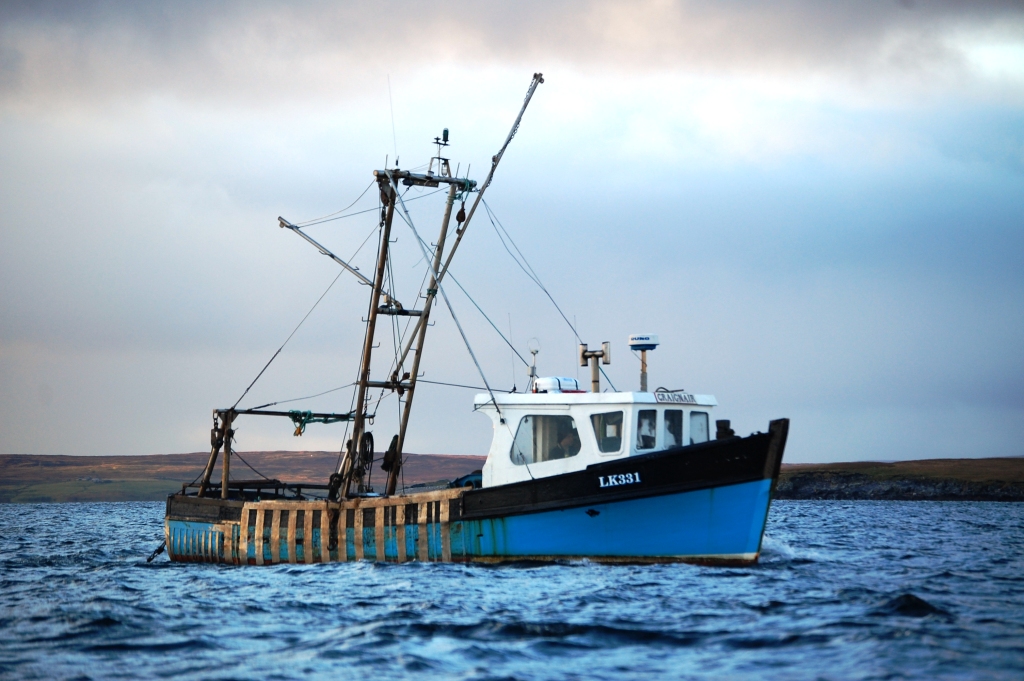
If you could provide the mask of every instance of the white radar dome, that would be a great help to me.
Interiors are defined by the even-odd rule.
[[[653,334],[631,334],[628,339],[628,345],[631,350],[641,351],[644,350],[654,350],[659,344],[658,336]]]

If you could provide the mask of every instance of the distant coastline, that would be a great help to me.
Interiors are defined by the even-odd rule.
[[[990,458],[982,459],[936,459],[889,463],[863,462],[825,464],[783,464],[776,492],[776,499],[809,500],[903,500],[1024,501],[1024,458]],[[78,456],[0,455],[0,503],[131,501],[161,501],[197,476],[209,454],[199,452],[187,454],[119,456]],[[292,482],[322,482],[337,464],[337,452],[279,452],[242,452],[242,457],[264,476]],[[423,455],[409,454],[404,469],[405,485],[453,479],[483,467],[484,456]],[[236,459],[231,470],[237,475],[255,479],[258,475]]]
[[[0,503],[90,502],[113,501],[161,501],[197,477],[204,468],[209,456],[208,451],[184,454],[115,456],[0,455]],[[289,482],[324,483],[337,466],[339,453],[316,451],[277,451],[273,452],[243,452],[232,460],[232,479],[260,479],[260,475]],[[481,468],[486,457],[406,454],[402,475],[404,484],[409,485],[454,479]],[[372,472],[371,483],[383,483],[386,475],[377,468]],[[219,481],[219,465],[213,479]],[[241,459],[253,467],[252,471]]]
[[[889,463],[861,462],[826,464],[784,464],[776,491],[776,499],[831,500],[1013,501],[1024,501],[1024,457],[1009,458],[957,459],[933,459]]]

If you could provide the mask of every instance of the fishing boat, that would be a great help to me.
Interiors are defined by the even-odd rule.
[[[380,196],[379,246],[372,280],[309,236],[302,228],[280,217],[279,225],[303,238],[371,289],[353,409],[345,412],[277,411],[264,407],[215,409],[209,460],[201,476],[166,499],[165,544],[170,560],[248,565],[358,561],[476,562],[586,560],[601,562],[747,564],[757,561],[787,437],[788,419],[772,420],[766,431],[737,437],[727,420],[717,420],[713,439],[710,425],[717,402],[714,396],[647,386],[647,352],[657,347],[657,337],[641,334],[629,337],[629,347],[641,355],[640,391],[601,390],[602,366],[611,363],[611,343],[592,350],[580,342],[578,363],[591,369],[590,391],[582,390],[576,378],[537,376],[535,349],[527,392],[495,392],[480,372],[487,390],[474,397],[473,410],[491,418],[494,436],[483,469],[444,488],[399,487],[410,412],[420,381],[420,363],[433,306],[441,298],[459,325],[443,287],[449,266],[543,76],[535,73],[517,118],[482,185],[453,171],[442,150],[448,145],[448,131],[436,138],[437,152],[422,174],[394,167],[373,171]],[[298,436],[311,423],[346,423],[348,433],[337,470],[321,483],[233,479],[230,474],[235,420],[258,415],[290,419]],[[395,215],[410,226],[427,267],[421,309],[406,308],[386,284]],[[421,239],[404,204],[403,187],[448,188],[436,244]],[[412,328],[384,376],[370,377],[379,317],[406,318]],[[382,457],[377,455],[370,429],[370,390],[395,396],[402,407],[399,425]],[[375,462],[388,475],[380,491],[369,483]],[[450,240],[450,222],[457,202],[455,238]],[[222,468],[219,482],[212,479],[219,456]]]

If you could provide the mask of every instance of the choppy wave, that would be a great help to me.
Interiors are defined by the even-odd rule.
[[[341,564],[234,568],[144,560],[162,538],[162,503],[0,505],[0,676],[7,678],[371,678],[559,679],[734,678],[971,678],[1018,679],[1024,673],[1024,505],[956,502],[775,502],[760,565],[743,569],[690,566],[604,566],[583,561],[552,565],[518,564],[505,566]]]

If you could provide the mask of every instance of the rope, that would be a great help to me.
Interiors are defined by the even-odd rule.
[[[188,486],[194,485],[205,472],[206,468],[208,464],[206,464],[200,472],[193,480]]]
[[[258,475],[262,477],[267,480],[271,480],[271,479],[257,470],[244,459],[239,453],[232,451],[231,454],[235,456],[239,459],[251,470]]]
[[[328,424],[350,420],[351,414],[341,415],[333,414],[321,417],[314,417],[313,411],[289,410],[289,416],[296,428],[295,435],[298,436],[303,434],[308,423],[319,423]]]

